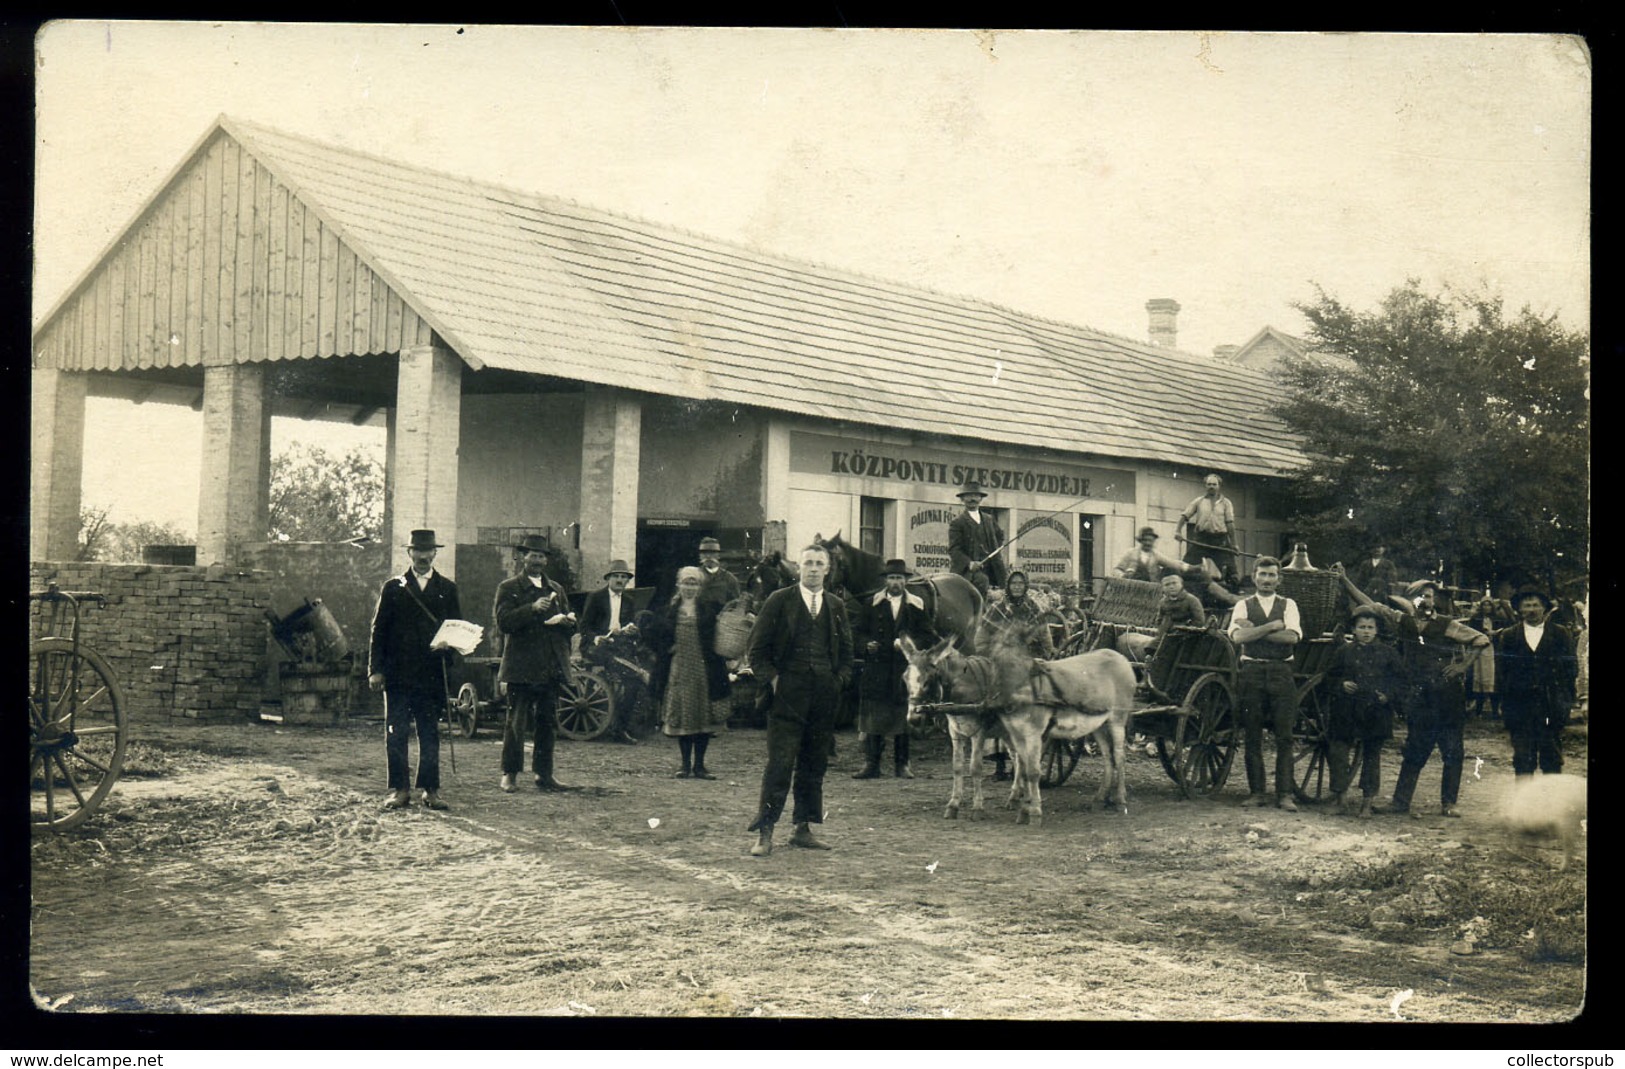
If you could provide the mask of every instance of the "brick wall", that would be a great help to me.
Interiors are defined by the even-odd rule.
[[[265,571],[241,571],[220,566],[196,567],[88,562],[33,562],[30,566],[31,589],[42,589],[52,579],[64,590],[101,592],[110,599],[105,608],[87,606],[81,613],[81,638],[105,657],[123,687],[130,716],[137,718],[177,717],[199,719],[254,718],[259,713],[266,668],[266,609],[270,603],[271,579]]]

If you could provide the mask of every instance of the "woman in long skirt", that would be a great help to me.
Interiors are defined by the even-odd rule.
[[[711,736],[724,732],[731,709],[731,692],[725,660],[714,652],[718,617],[723,606],[700,596],[704,573],[692,566],[679,570],[676,595],[655,617],[647,637],[660,657],[653,676],[661,704],[663,733],[678,738],[682,765],[676,778],[716,779],[704,763]]]

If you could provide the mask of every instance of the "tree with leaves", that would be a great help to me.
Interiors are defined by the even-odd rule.
[[[335,456],[321,447],[296,443],[272,457],[268,517],[269,539],[281,541],[346,541],[360,537],[381,540],[385,493],[384,465],[362,446]]]
[[[1375,311],[1358,312],[1320,290],[1316,300],[1296,306],[1308,318],[1313,351],[1346,356],[1348,363],[1309,356],[1283,362],[1278,371],[1286,397],[1276,410],[1302,440],[1309,464],[1291,475],[1298,507],[1294,521],[1320,560],[1355,560],[1376,539],[1388,544],[1404,575],[1432,575],[1473,588],[1504,579],[1552,587],[1586,574],[1589,531],[1589,338],[1527,308],[1509,317],[1499,297],[1428,293],[1414,278],[1386,296]]]

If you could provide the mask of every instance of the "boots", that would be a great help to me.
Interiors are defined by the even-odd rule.
[[[1410,811],[1411,799],[1422,769],[1408,762],[1403,762],[1393,794],[1389,812],[1396,814],[1403,814]]]
[[[863,769],[853,775],[853,779],[871,779],[880,777],[879,764],[885,737],[875,734],[867,734],[863,741],[865,753],[865,764]]]
[[[814,837],[807,822],[798,823],[790,841],[791,845],[807,849],[826,851],[833,849]]]
[[[774,828],[772,824],[765,824],[758,830],[758,841],[749,850],[750,855],[754,857],[765,857],[771,854],[773,846],[772,841]]]
[[[1361,805],[1357,815],[1358,819],[1370,819],[1373,814],[1373,800],[1372,796],[1363,796]]]
[[[894,737],[895,777],[909,779],[914,778],[909,761],[909,735],[905,732]]]

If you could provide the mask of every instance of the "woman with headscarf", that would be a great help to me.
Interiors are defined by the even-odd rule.
[[[700,596],[705,576],[698,567],[684,567],[678,572],[677,591],[669,604],[654,614],[644,634],[659,658],[652,680],[661,709],[664,734],[678,738],[682,763],[676,778],[716,779],[704,763],[711,736],[723,732],[732,707],[726,662],[714,650],[720,604]]]

